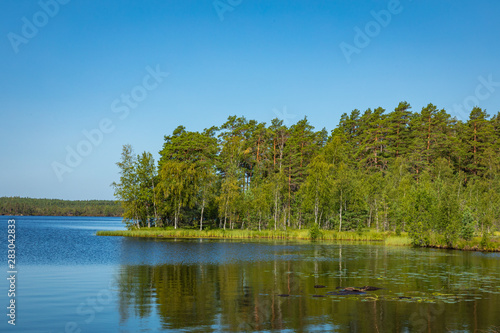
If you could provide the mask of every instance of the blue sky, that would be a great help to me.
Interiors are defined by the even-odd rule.
[[[131,144],[137,153],[148,150],[157,157],[165,136],[182,123],[190,131],[221,124],[230,115],[239,115],[265,122],[284,115],[290,125],[306,115],[313,126],[330,130],[337,126],[341,113],[381,106],[389,111],[406,99],[416,112],[430,102],[465,120],[472,102],[494,114],[500,110],[500,19],[500,1],[421,0],[379,1],[279,1],[237,0],[120,1],[46,0],[37,1],[5,0],[0,3],[0,95],[1,99],[0,196],[26,196],[40,198],[85,199],[113,199],[113,189],[108,185],[119,177],[115,163],[119,160],[122,145]],[[92,142],[83,132],[91,133]]]

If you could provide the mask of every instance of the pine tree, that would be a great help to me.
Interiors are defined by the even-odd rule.
[[[485,153],[489,148],[493,147],[495,140],[492,123],[488,120],[489,116],[486,112],[480,108],[476,107],[471,111],[465,132],[464,142],[467,148],[467,163],[466,168],[475,176],[484,174],[485,166],[487,162]]]
[[[409,124],[411,116],[411,107],[409,103],[405,102],[400,102],[393,112],[390,113],[387,118],[387,125],[386,150],[391,162],[401,156],[405,156],[407,153],[409,134]]]
[[[383,114],[385,110],[379,107],[372,111],[371,109],[366,110],[360,120],[361,123],[360,128],[361,133],[359,138],[360,143],[358,151],[358,157],[360,160],[361,164],[369,168],[380,170],[387,167],[386,162],[386,153],[384,149],[388,127],[386,122],[386,118]]]

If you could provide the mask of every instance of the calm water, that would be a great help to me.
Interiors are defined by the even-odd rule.
[[[122,229],[121,220],[116,218],[16,217],[16,262],[18,271],[16,285],[16,327],[8,326],[6,313],[8,284],[5,278],[0,284],[3,308],[0,332],[169,332],[251,331],[420,332],[449,332],[500,331],[500,255],[465,252],[388,247],[378,245],[329,243],[195,240],[154,240],[95,236],[95,230]],[[361,295],[330,295],[337,287],[362,286],[366,285],[384,288]],[[0,233],[4,262],[4,275],[7,276],[7,217],[1,217]],[[313,288],[324,284],[326,288]]]

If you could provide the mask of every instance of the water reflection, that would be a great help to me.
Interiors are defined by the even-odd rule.
[[[158,317],[163,329],[203,331],[267,331],[289,329],[300,331],[353,331],[382,332],[471,330],[488,329],[500,325],[495,309],[500,303],[500,270],[498,257],[472,255],[462,253],[389,248],[378,246],[292,244],[288,243],[268,244],[247,242],[141,241],[124,242],[125,256],[118,275],[119,294],[118,305],[122,326],[131,318],[150,319]],[[362,295],[339,296],[328,294],[337,287],[361,286],[366,284],[385,288]],[[157,262],[135,262],[138,247],[143,255],[152,254]],[[324,284],[327,288],[313,288]]]

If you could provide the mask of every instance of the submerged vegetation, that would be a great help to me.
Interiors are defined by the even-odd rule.
[[[262,235],[300,234],[300,238],[322,239],[347,232],[353,238],[368,234],[364,229],[395,236],[386,241],[402,245],[429,246],[448,248],[481,249],[499,248],[493,235],[500,225],[500,114],[490,117],[485,110],[475,107],[466,122],[458,120],[431,104],[414,113],[408,103],[402,101],[394,111],[387,113],[383,108],[369,109],[362,113],[358,110],[342,115],[339,125],[331,131],[314,129],[305,118],[290,126],[275,118],[270,125],[232,115],[223,125],[210,127],[201,132],[190,132],[180,125],[165,139],[157,165],[149,152],[134,155],[131,145],[124,146],[121,161],[117,163],[120,169],[120,181],[113,184],[116,197],[123,203],[124,221],[132,232],[142,234],[160,232],[168,234],[195,234],[194,230],[176,230],[193,227],[207,233]],[[157,229],[166,227],[173,229],[161,231]]]

